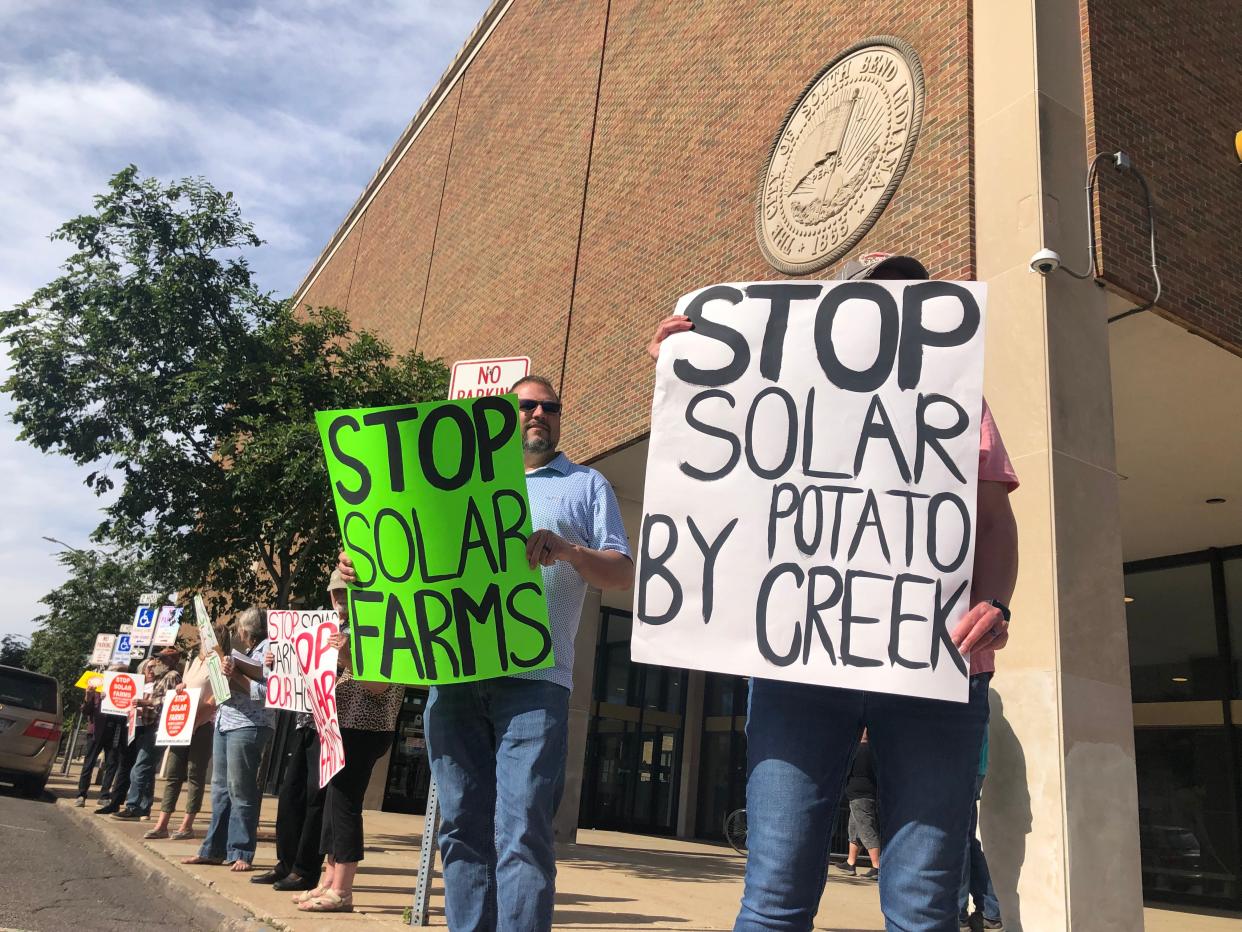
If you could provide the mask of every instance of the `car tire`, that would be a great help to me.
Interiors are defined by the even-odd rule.
[[[49,777],[45,775],[42,777],[29,778],[20,784],[20,791],[22,796],[32,799],[37,798],[43,794]]]

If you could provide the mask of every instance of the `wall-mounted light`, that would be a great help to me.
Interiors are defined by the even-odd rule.
[[[1136,600],[1128,595],[1123,597],[1124,604],[1131,604]]]
[[[1188,678],[1181,676],[1172,677],[1172,682],[1179,683],[1188,683]]]

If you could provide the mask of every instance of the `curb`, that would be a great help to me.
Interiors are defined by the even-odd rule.
[[[125,837],[109,832],[89,810],[77,811],[71,798],[56,796],[56,808],[86,827],[109,853],[130,865],[142,881],[159,883],[165,886],[183,909],[201,921],[203,927],[223,932],[266,932],[270,930],[284,930],[288,928],[274,920],[258,918],[251,911],[171,864],[164,858],[150,851],[143,845],[136,847],[126,841]]]

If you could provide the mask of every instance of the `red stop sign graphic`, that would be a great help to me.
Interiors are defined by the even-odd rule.
[[[183,692],[178,692],[170,699],[165,720],[165,729],[170,738],[176,738],[184,729],[188,721],[191,702],[189,695]]]
[[[131,677],[114,677],[109,690],[109,698],[113,705],[119,709],[128,709],[132,703],[136,692],[135,680]]]

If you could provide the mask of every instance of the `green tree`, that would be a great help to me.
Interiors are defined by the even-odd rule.
[[[21,437],[43,451],[61,453],[94,468],[85,482],[98,493],[119,488],[93,538],[144,556],[180,589],[206,588],[213,593],[216,611],[256,601],[283,608],[300,599],[318,605],[337,547],[332,502],[313,416],[316,410],[441,399],[447,387],[447,368],[412,352],[400,356],[373,333],[353,331],[343,312],[329,308],[296,310],[257,288],[246,255],[261,243],[229,193],[221,193],[201,178],[163,184],[128,167],[111,179],[108,191],[96,198],[94,211],[70,220],[52,235],[75,248],[59,277],[17,307],[0,314],[0,332],[9,346],[13,372],[2,388],[12,394]]]
[[[29,647],[21,636],[9,634],[0,639],[0,664],[20,668],[25,666]]]
[[[57,557],[68,573],[67,581],[40,599],[49,610],[35,619],[39,626],[32,635],[25,667],[54,676],[59,681],[66,718],[79,707],[84,692],[73,685],[86,668],[97,633],[116,633],[119,625],[130,621],[143,593],[155,589],[171,589],[166,582],[157,578],[150,563],[136,556],[88,550],[65,549]]]

